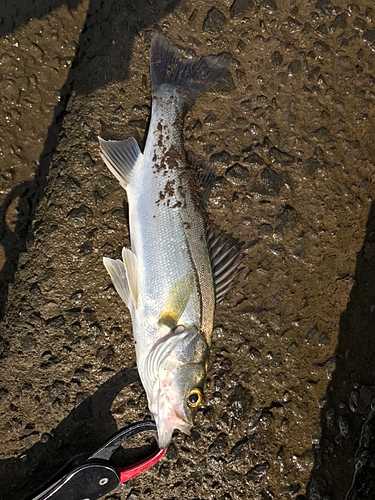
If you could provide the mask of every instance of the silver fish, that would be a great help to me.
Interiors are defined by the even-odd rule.
[[[144,152],[142,153],[135,139],[129,138],[123,141],[106,141],[99,138],[102,159],[126,191],[128,200],[131,249],[123,248],[122,260],[102,259],[115,287],[131,313],[138,371],[147,395],[149,408],[157,425],[159,448],[167,448],[175,428],[189,434],[197,407],[201,403],[208,364],[215,304],[234,284],[234,280],[241,270],[239,264],[243,258],[237,241],[206,223],[203,207],[215,177],[211,170],[199,175],[187,162],[182,136],[184,116],[197,97],[207,90],[227,72],[230,62],[225,54],[200,58],[184,59],[176,45],[157,33],[151,41],[151,67],[152,114]]]

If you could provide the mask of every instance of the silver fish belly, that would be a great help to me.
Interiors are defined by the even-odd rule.
[[[151,42],[151,65],[152,111],[149,130],[143,155],[133,137],[124,141],[105,141],[100,139],[101,155],[108,167],[126,190],[128,199],[131,249],[123,249],[122,261],[104,258],[104,263],[118,292],[131,312],[138,370],[146,392],[150,411],[157,424],[159,447],[166,448],[176,427],[188,433],[192,425],[196,408],[201,401],[207,369],[215,303],[215,285],[219,278],[221,286],[219,297],[229,290],[240,270],[238,266],[243,257],[230,236],[216,235],[207,238],[207,228],[200,191],[209,191],[210,183],[198,179],[192,167],[188,165],[183,147],[183,120],[188,109],[199,95],[209,88],[227,71],[229,65],[226,56],[211,56],[188,60],[183,59],[177,47],[157,33]]]

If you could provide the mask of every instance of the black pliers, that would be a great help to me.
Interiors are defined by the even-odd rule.
[[[116,433],[104,444],[91,453],[79,454],[70,460],[37,492],[27,500],[96,500],[106,495],[115,489],[121,484],[151,467],[163,456],[166,450],[157,450],[148,457],[133,465],[121,468],[115,468],[109,461],[114,452],[120,447],[122,443],[139,433],[156,431],[156,426],[154,422],[140,422],[122,429]]]

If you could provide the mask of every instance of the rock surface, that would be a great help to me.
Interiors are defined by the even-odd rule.
[[[141,0],[101,2],[95,1],[39,13],[22,27],[32,13],[13,12],[14,23],[4,23],[1,41],[3,134],[1,141],[2,242],[6,269],[1,276],[4,291],[17,264],[1,328],[0,365],[0,481],[3,498],[22,499],[74,454],[95,448],[120,427],[148,417],[147,402],[136,371],[129,313],[116,293],[102,264],[103,255],[118,259],[123,245],[129,245],[125,193],[104,167],[98,153],[97,135],[113,140],[134,136],[143,148],[150,111],[149,46],[154,30],[161,30],[185,50],[186,55],[230,52],[234,58],[229,77],[199,99],[187,116],[184,133],[187,150],[213,161],[218,175],[207,209],[215,223],[247,244],[246,268],[237,287],[216,310],[211,359],[204,402],[190,437],[177,433],[162,463],[115,491],[107,500],[144,498],[169,499],[319,499],[343,500],[352,482],[362,427],[372,436],[371,402],[374,378],[375,214],[375,150],[373,138],[374,100],[374,14],[370,2],[315,2],[267,0],[206,3],[202,0],[148,2]],[[369,498],[373,461],[366,461],[355,478]],[[48,169],[46,189],[34,215],[34,209]],[[370,457],[374,439],[361,444]],[[50,124],[57,139],[46,142]],[[38,177],[23,188],[36,169]],[[86,7],[88,16],[78,41]],[[55,96],[64,88],[62,105]],[[126,452],[115,460],[129,460]],[[56,146],[52,159],[51,144]]]

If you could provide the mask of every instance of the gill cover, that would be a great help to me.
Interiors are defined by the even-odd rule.
[[[209,350],[204,334],[195,327],[188,327],[179,325],[156,344],[147,357],[145,364],[145,378],[143,382],[147,393],[149,407],[158,429],[158,443],[160,448],[167,447],[171,439],[173,430],[177,428],[188,434],[193,424],[195,411],[188,403],[188,398],[193,389],[198,388],[202,391],[206,375]]]

